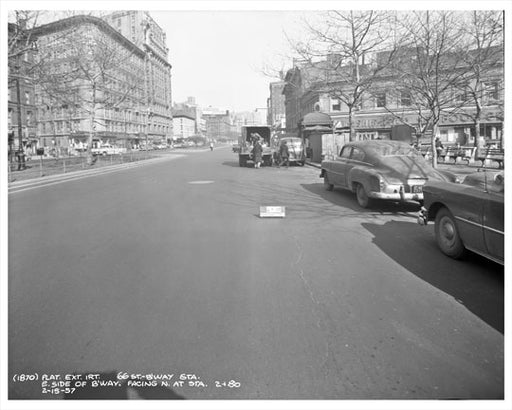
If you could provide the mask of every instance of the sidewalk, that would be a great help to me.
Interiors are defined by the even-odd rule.
[[[460,177],[464,177],[469,174],[476,172],[480,169],[485,168],[478,162],[471,164],[452,164],[454,163],[446,164],[442,162],[438,164],[438,169],[448,171]],[[322,168],[320,163],[311,162],[308,158],[305,164],[317,168]],[[499,168],[495,165],[485,167],[486,169],[494,171],[498,171],[503,170],[503,168]]]

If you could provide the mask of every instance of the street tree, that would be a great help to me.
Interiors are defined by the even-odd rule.
[[[407,93],[410,99],[411,108],[415,109],[417,116],[417,127],[420,134],[429,137],[433,153],[436,153],[435,140],[437,135],[442,114],[454,111],[457,107],[457,91],[464,82],[464,64],[460,61],[458,52],[464,42],[464,34],[458,22],[464,12],[446,11],[414,11],[401,14],[397,21],[402,36],[400,50],[394,61],[395,81],[403,92]],[[432,165],[437,168],[437,156],[432,154]],[[463,105],[464,101],[458,101],[459,106]]]
[[[332,99],[340,101],[348,110],[348,119],[350,140],[354,140],[356,136],[354,117],[362,105],[363,99],[367,97],[375,83],[393,60],[397,49],[396,36],[394,32],[394,13],[383,11],[367,10],[369,11],[328,11],[322,15],[319,22],[306,21],[306,29],[308,33],[306,40],[296,42],[293,46],[294,51],[300,56],[302,70],[306,76],[311,90],[328,95]],[[388,53],[382,54],[377,60],[376,55],[385,49]]]
[[[463,80],[460,85],[459,96],[467,105],[474,106],[474,110],[465,110],[461,112],[473,121],[475,132],[474,146],[478,146],[480,139],[480,126],[482,118],[483,104],[493,104],[497,106],[498,120],[503,120],[503,104],[499,103],[504,84],[502,74],[504,59],[504,49],[503,45],[504,37],[503,31],[504,23],[504,15],[502,11],[489,10],[475,11],[470,12],[466,19],[460,19],[460,28],[464,35],[464,40],[458,54],[460,60],[463,64],[465,70],[462,74]]]
[[[96,129],[99,124],[106,129],[106,117],[122,123],[127,121],[125,109],[133,106],[137,112],[145,112],[144,56],[141,51],[127,41],[114,41],[110,30],[105,23],[94,17],[76,16],[64,21],[65,29],[51,35],[43,35],[44,29],[37,30],[39,51],[37,63],[33,68],[42,105],[51,112],[64,110],[88,119],[88,162],[93,163],[91,148],[96,135]]]

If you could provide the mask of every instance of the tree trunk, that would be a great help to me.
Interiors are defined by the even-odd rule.
[[[431,142],[431,147],[433,155],[432,156],[432,166],[435,168],[439,167],[438,166],[437,155],[436,142],[436,138],[438,131],[438,123],[436,120],[433,125],[432,131]]]
[[[349,125],[349,140],[352,141],[350,142],[355,141],[355,137],[354,122],[354,113],[352,107],[349,107],[349,113],[348,117]]]
[[[92,146],[95,133],[95,111],[96,91],[96,87],[93,83],[92,90],[91,106],[90,113],[90,126],[88,142],[87,157],[87,165],[93,165],[95,161],[94,162],[94,157],[92,153]]]

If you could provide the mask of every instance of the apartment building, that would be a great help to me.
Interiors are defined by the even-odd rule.
[[[173,137],[171,71],[172,67],[169,61],[169,50],[166,44],[166,34],[147,11],[132,10],[130,11],[118,11],[103,17],[112,27],[128,39],[145,53],[145,87],[147,99],[147,108],[149,116],[148,138],[156,142],[169,142]]]
[[[37,41],[36,69],[39,76],[35,88],[35,104],[37,108],[37,133],[40,146],[57,149],[61,152],[71,151],[86,146],[91,137],[96,141],[115,143],[120,146],[130,147],[146,136],[149,118],[146,102],[145,77],[145,53],[100,18],[89,16],[74,16],[34,28],[31,33]]]
[[[396,74],[386,69],[381,76],[373,79],[372,86],[363,96],[354,116],[354,125],[357,139],[389,139],[394,126],[406,123],[420,130],[418,112],[411,99],[411,95],[398,87]],[[327,90],[328,84],[323,84],[321,88],[314,81],[318,67],[311,67],[295,62],[294,67],[287,71],[283,93],[285,97],[286,127],[288,132],[299,134],[303,131],[302,122],[307,114],[317,112],[327,114],[331,119],[334,133],[340,136],[343,141],[348,140],[349,112],[347,105],[340,99],[332,98]],[[452,101],[452,105],[444,107],[439,124],[439,136],[443,142],[471,145],[475,143],[475,126],[472,118],[477,108],[460,87],[446,90],[447,95],[443,100]],[[481,110],[480,133],[488,142],[503,146],[503,104],[504,100],[503,89],[503,61],[498,59],[496,64],[490,70],[486,70],[485,75]],[[348,82],[342,85],[336,84],[336,88],[345,87],[345,91],[351,91],[353,86]],[[458,69],[464,69],[459,64]]]
[[[12,45],[13,52],[8,61],[8,133],[9,157],[14,158],[12,154],[22,148],[24,152],[31,154],[37,145],[36,124],[36,115],[35,96],[33,79],[30,73],[30,68],[33,64],[35,51],[35,43],[31,42],[25,35],[23,28],[13,24],[8,24],[8,38],[10,49]]]

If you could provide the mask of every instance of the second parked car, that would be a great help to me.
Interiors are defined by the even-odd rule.
[[[500,172],[483,170],[482,172],[478,172],[467,175],[461,184],[454,184],[437,181],[429,182],[424,188],[424,205],[418,217],[418,223],[425,225],[430,221],[435,221],[435,235],[438,246],[442,252],[451,257],[458,259],[464,256],[468,249],[498,263],[504,264],[504,172]]]
[[[436,180],[457,182],[456,176],[448,172],[438,171],[431,166],[416,149],[406,142],[386,140],[372,140],[352,142],[343,146],[339,154],[335,159],[322,161],[320,177],[324,177],[324,184],[328,190],[332,190],[335,186],[347,189],[355,193],[359,205],[364,208],[368,207],[374,199],[379,199],[393,201],[405,201],[410,200],[423,202],[423,186],[429,180]]]

